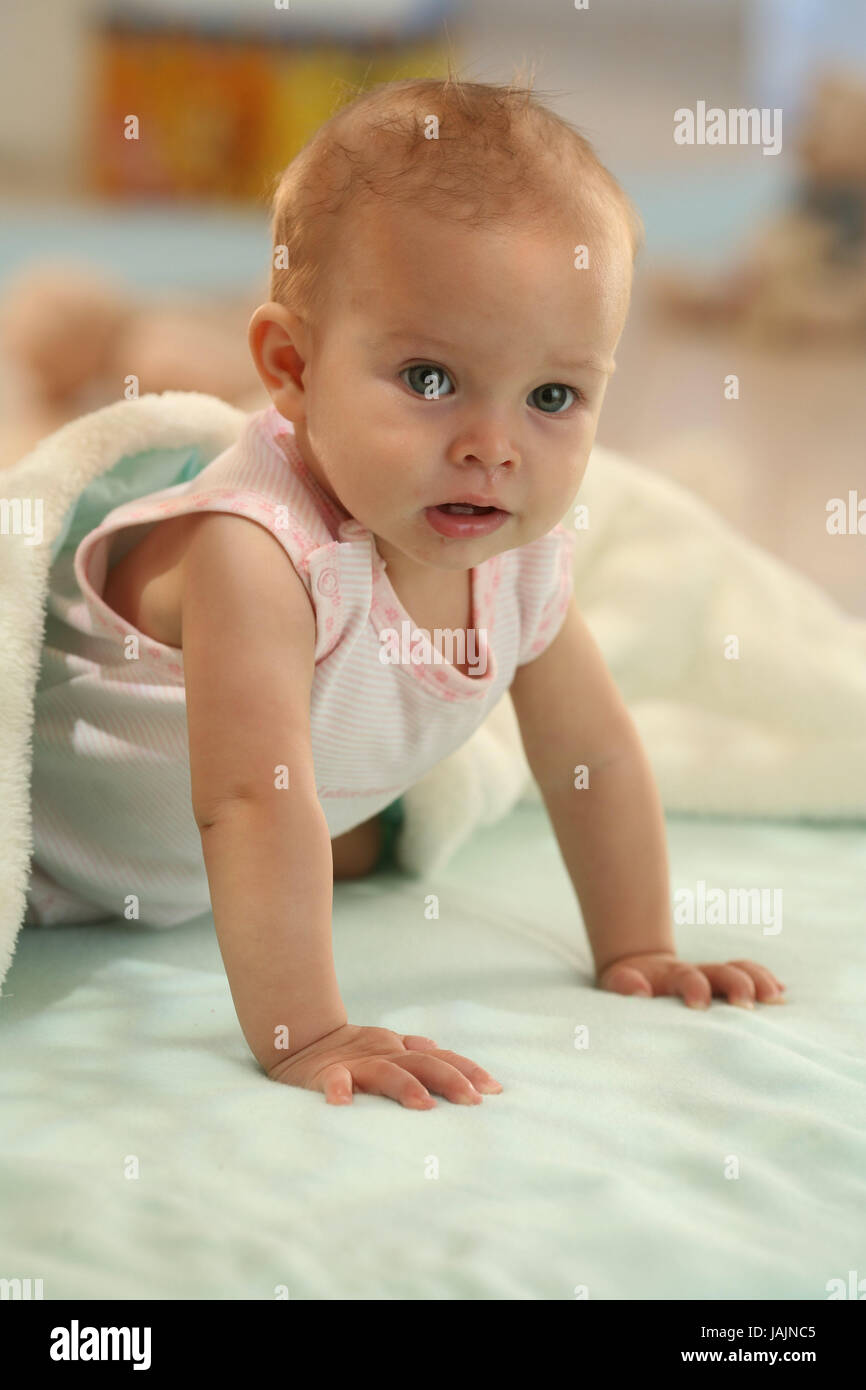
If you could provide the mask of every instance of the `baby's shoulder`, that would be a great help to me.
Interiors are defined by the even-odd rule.
[[[158,521],[108,572],[102,594],[103,601],[122,618],[147,636],[168,646],[181,648],[181,580],[184,561],[192,534],[203,519],[202,513],[185,513]]]

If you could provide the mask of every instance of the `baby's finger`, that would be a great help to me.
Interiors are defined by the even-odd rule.
[[[328,1104],[347,1104],[352,1103],[353,1091],[353,1082],[351,1074],[343,1064],[334,1064],[324,1070],[321,1076],[322,1089]]]
[[[503,1086],[484,1069],[473,1061],[450,1050],[439,1049],[436,1054],[439,1058],[457,1068],[472,1084],[480,1092],[491,1093],[501,1091]]]
[[[755,992],[755,985],[750,975],[732,964],[721,964],[714,963],[701,965],[700,969],[704,972],[713,987],[713,992],[726,995],[730,1004],[750,1008],[754,1008]]]
[[[737,960],[729,963],[750,975],[756,986],[756,994],[759,1002],[770,1003],[784,1003],[784,987],[778,985],[771,971],[765,967],[748,960]]]
[[[403,1035],[402,1040],[406,1048],[410,1050],[426,1050],[435,1049],[437,1045],[434,1040],[422,1035]]]
[[[476,1104],[481,1102],[482,1098],[462,1072],[454,1066],[438,1057],[428,1053],[408,1052],[399,1058],[397,1064],[417,1077],[431,1090],[458,1104]]]
[[[433,1108],[437,1103],[419,1081],[400,1066],[384,1058],[362,1058],[352,1062],[353,1074],[357,1087],[367,1093],[382,1095],[396,1100],[408,1108],[425,1109]]]
[[[710,1008],[712,999],[712,989],[710,981],[704,972],[704,967],[691,966],[689,965],[673,972],[669,978],[669,986],[668,993],[680,996],[688,1007],[697,1008]]]
[[[626,995],[640,995],[645,994],[652,997],[653,991],[652,986],[644,973],[635,967],[615,964],[603,973],[601,988]]]

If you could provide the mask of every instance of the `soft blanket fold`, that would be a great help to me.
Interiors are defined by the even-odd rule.
[[[845,614],[816,586],[742,537],[690,492],[597,445],[578,498],[574,593],[646,743],[667,811],[819,819],[866,819],[866,624]],[[51,562],[136,488],[149,493],[192,476],[234,442],[247,416],[220,400],[196,393],[168,392],[114,404],[63,426],[2,475],[0,551],[0,711],[0,984],[6,975],[24,912],[31,850],[30,767],[33,712]],[[512,703],[506,696],[472,738],[405,794],[406,821],[398,845],[398,862],[409,873],[435,873],[478,826],[503,818],[519,799],[539,797],[525,761]]]

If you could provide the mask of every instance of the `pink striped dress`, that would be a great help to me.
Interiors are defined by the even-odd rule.
[[[537,657],[556,636],[571,598],[574,531],[562,523],[533,543],[494,556],[471,570],[473,626],[482,638],[481,651],[466,655],[476,675],[465,675],[434,653],[393,590],[371,532],[332,503],[306,468],[290,425],[272,406],[249,418],[236,442],[188,481],[120,505],[53,563],[34,726],[32,797],[34,850],[26,920],[35,924],[127,918],[156,928],[180,924],[210,910],[207,880],[191,799],[182,650],[154,641],[116,614],[101,598],[108,570],[154,525],[167,518],[199,510],[231,512],[250,518],[270,530],[311,595],[316,617],[315,672],[311,700],[311,734],[317,790],[333,838],[377,814],[469,738],[509,688],[517,667]],[[401,639],[385,661],[383,639],[390,631]],[[404,635],[415,645],[416,661],[408,659]]]

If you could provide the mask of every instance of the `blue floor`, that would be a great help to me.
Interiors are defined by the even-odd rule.
[[[5,279],[33,260],[60,260],[100,268],[139,289],[161,289],[174,286],[193,292],[210,289],[230,293],[247,291],[251,283],[266,283],[269,249],[269,216],[266,208],[236,210],[208,205],[153,204],[29,205],[0,199],[0,291]],[[618,172],[618,177],[637,204],[646,225],[646,260],[684,258],[696,264],[732,260],[739,242],[785,198],[785,173],[756,150],[753,168],[703,174],[675,175]]]

